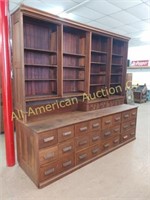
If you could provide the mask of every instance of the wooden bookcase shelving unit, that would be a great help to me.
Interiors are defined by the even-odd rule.
[[[22,5],[12,15],[13,43],[14,94],[15,112],[20,114],[16,120],[17,150],[18,163],[39,188],[43,187],[106,154],[135,139],[136,127],[136,118],[137,110],[136,106],[122,105],[124,102],[125,80],[128,42],[129,38],[102,30],[57,17],[53,15]],[[83,101],[84,94],[89,98]],[[121,88],[119,91],[115,90],[116,87]]]

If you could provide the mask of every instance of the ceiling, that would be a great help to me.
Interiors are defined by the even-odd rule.
[[[131,47],[135,46],[150,45],[150,0],[9,0],[10,4],[9,5],[11,13],[22,3],[29,6],[42,10],[67,18],[86,24],[123,35],[128,36],[131,38],[129,45]]]

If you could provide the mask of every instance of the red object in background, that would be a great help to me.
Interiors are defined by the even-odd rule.
[[[131,66],[149,66],[149,60],[136,60],[138,61],[133,61],[131,62]]]
[[[0,0],[0,48],[0,64],[1,70],[2,90],[3,105],[4,125],[5,138],[6,152],[6,158],[7,166],[14,166],[15,162],[14,139],[13,127],[12,114],[12,98],[11,79],[11,74],[10,59],[10,55],[9,36],[9,18],[8,13],[9,15],[8,8],[8,0]]]

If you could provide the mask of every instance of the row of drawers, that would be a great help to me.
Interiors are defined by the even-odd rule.
[[[59,161],[55,160],[54,161],[43,166],[41,166],[40,171],[40,180],[43,181],[52,177],[58,174],[70,169],[76,165],[82,164],[83,163],[99,155],[111,150],[112,148],[116,147],[121,143],[126,142],[126,141],[135,137],[135,129],[133,129],[121,135],[117,135],[112,138],[108,139],[89,147],[82,150],[78,152],[74,153],[75,152],[69,152],[71,153],[67,155],[60,158]]]
[[[134,109],[132,110],[121,113],[123,114],[119,113],[112,115],[110,115],[105,117],[92,120],[83,122],[73,125],[72,125],[49,131],[39,134],[38,139],[39,143],[39,147],[40,149],[46,147],[54,145],[65,141],[74,137],[79,137],[84,135],[90,132],[101,130],[103,131],[104,130],[108,129],[113,126],[118,125],[122,122],[125,123],[135,118],[136,116],[136,109]],[[127,126],[127,124],[124,124],[124,126]],[[128,127],[124,128],[127,129],[127,128]]]

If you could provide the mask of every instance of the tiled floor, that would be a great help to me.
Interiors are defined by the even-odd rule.
[[[7,168],[5,163],[4,136],[0,135],[0,187],[1,193],[0,199],[3,200],[150,200],[150,101],[149,103],[139,104],[137,127],[137,139],[134,141],[107,155],[96,161],[67,176],[48,186],[42,189],[37,189],[35,185],[32,182],[16,163],[15,167]]]

